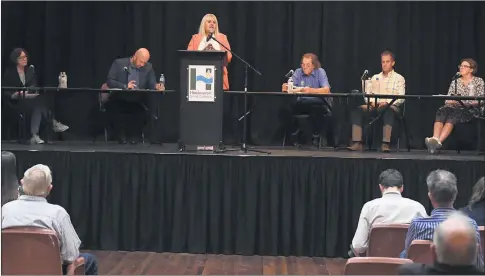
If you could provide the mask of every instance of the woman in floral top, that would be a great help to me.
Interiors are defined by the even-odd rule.
[[[465,123],[471,120],[474,116],[478,116],[480,113],[480,108],[478,105],[478,101],[472,100],[464,100],[462,101],[465,107],[457,101],[453,100],[447,100],[444,106],[438,109],[435,120],[433,137],[427,137],[425,140],[426,146],[431,153],[435,153],[437,149],[441,148],[442,144],[452,131],[455,124],[460,123]],[[467,58],[462,60],[459,66],[461,77],[456,82],[456,95],[465,96],[484,96],[485,85],[483,79],[475,76],[478,68],[477,63],[472,59]],[[455,95],[455,81],[451,82],[448,92],[448,95]]]

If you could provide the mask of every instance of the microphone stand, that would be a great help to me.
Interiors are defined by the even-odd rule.
[[[262,75],[258,70],[253,67],[247,62],[232,51],[222,43],[215,38],[213,34],[209,35],[209,40],[212,39],[217,42],[234,56],[238,59],[245,64],[245,71],[244,94],[244,110],[243,133],[243,141],[241,145],[241,149],[245,154],[249,151],[260,153],[272,154],[270,152],[261,150],[257,150],[253,148],[248,146],[246,141],[247,133],[247,93],[248,67],[250,68],[259,75],[261,76]],[[234,150],[228,149],[225,150],[228,151],[232,151]]]

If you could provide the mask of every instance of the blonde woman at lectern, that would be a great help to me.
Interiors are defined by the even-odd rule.
[[[229,49],[231,49],[226,35],[219,32],[218,20],[214,14],[206,14],[202,19],[200,25],[198,34],[194,34],[191,39],[187,48],[187,50],[198,51],[226,51],[226,56],[224,61],[223,70],[223,90],[229,90],[229,86],[227,65],[232,60],[232,55],[227,49],[220,45],[217,40]],[[208,39],[211,34],[217,41],[213,40],[215,39]]]

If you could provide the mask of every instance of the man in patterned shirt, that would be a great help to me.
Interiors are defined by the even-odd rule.
[[[28,226],[46,228],[53,230],[57,233],[59,239],[60,251],[63,262],[63,271],[65,275],[67,266],[79,257],[84,257],[86,275],[97,275],[97,262],[94,255],[85,253],[79,255],[79,247],[81,242],[71,222],[69,215],[63,207],[48,203],[46,199],[52,188],[52,176],[49,167],[39,164],[32,167],[25,172],[21,184],[20,195],[18,199],[10,202],[2,206],[2,229],[13,227],[23,227]]]
[[[405,95],[405,81],[404,77],[394,71],[395,59],[394,54],[389,51],[384,51],[381,55],[382,72],[373,76],[371,80],[372,86],[371,91],[366,91],[366,93],[386,95]],[[383,130],[381,152],[390,152],[390,142],[395,116],[401,112],[402,99],[396,100],[390,107],[389,105],[392,99],[388,98],[378,98],[376,104],[374,99],[370,99],[370,112],[376,112],[380,113],[386,110],[383,116],[384,123]],[[362,151],[362,121],[367,110],[367,105],[357,106],[351,113],[352,129],[352,145],[347,149],[354,151]]]
[[[443,170],[435,170],[429,174],[427,178],[428,194],[430,200],[434,208],[429,218],[417,218],[411,221],[406,237],[404,250],[399,257],[403,258],[407,258],[407,252],[413,240],[433,240],[435,229],[451,215],[457,211],[453,207],[453,206],[457,193],[457,179],[453,173]],[[477,244],[481,244],[479,230],[476,223],[473,219],[468,218],[470,222],[473,226],[476,232],[476,240]],[[479,268],[483,268],[484,265],[483,260],[482,250],[479,246],[479,252],[476,263]]]

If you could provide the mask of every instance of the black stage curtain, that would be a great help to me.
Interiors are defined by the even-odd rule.
[[[2,2],[2,60],[5,67],[8,54],[14,47],[25,47],[31,55],[31,62],[36,65],[41,85],[56,86],[59,71],[68,72],[69,87],[100,87],[105,80],[110,64],[115,58],[129,56],[139,47],[146,47],[152,52],[151,60],[158,75],[163,72],[167,79],[168,88],[177,89],[179,61],[175,51],[186,48],[192,34],[196,33],[201,19],[205,13],[214,13],[218,18],[221,31],[227,35],[233,50],[262,72],[261,78],[249,70],[249,91],[280,91],[285,73],[291,68],[298,68],[301,55],[306,52],[316,53],[328,75],[333,92],[344,92],[360,87],[359,78],[365,68],[376,74],[380,69],[380,52],[390,48],[396,55],[396,70],[406,78],[407,94],[434,94],[445,93],[461,57],[473,57],[481,66],[485,66],[485,37],[482,30],[485,25],[485,3],[460,1],[454,2],[218,2],[94,2]],[[258,144],[281,142],[277,111],[286,101],[269,96],[252,100],[251,139]],[[90,113],[97,105],[95,95],[77,94],[61,94],[57,103],[57,118],[71,126],[70,132],[76,138],[85,136],[92,120]],[[413,147],[421,148],[425,137],[431,134],[435,112],[442,102],[432,101],[412,101],[407,110]],[[178,139],[178,95],[160,97],[159,139],[172,142]],[[232,97],[226,102],[228,112],[226,129],[232,137],[236,134],[234,119],[243,113],[241,97]],[[229,66],[231,90],[244,90],[244,66],[235,57]],[[479,75],[483,77],[485,70],[480,70]]]
[[[377,183],[378,176],[384,169],[399,168],[405,180],[404,196],[420,201],[430,212],[431,208],[427,195],[426,176],[432,170],[439,168],[446,169],[456,174],[459,182],[459,192],[455,207],[466,206],[473,185],[485,170],[485,161],[475,161],[334,158],[316,157],[251,156],[247,157],[214,155],[81,152],[53,151],[15,151],[18,163],[18,172],[22,173],[29,167],[37,163],[47,164],[53,171],[53,189],[49,200],[66,208],[86,249],[129,250],[252,255],[291,255],[345,257],[357,224],[361,208],[365,202],[380,196]]]

